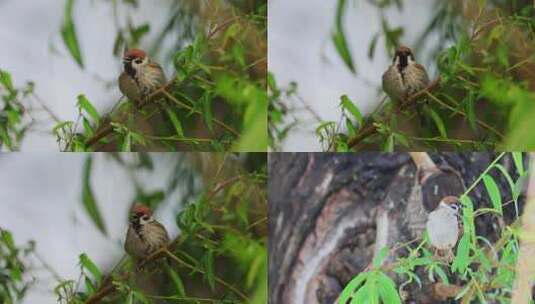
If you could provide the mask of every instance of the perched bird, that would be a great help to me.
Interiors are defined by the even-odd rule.
[[[162,68],[159,64],[150,59],[144,51],[139,49],[131,49],[125,51],[123,58],[124,70],[119,77],[119,88],[124,95],[139,106],[153,92],[162,86],[166,83],[166,78]]]
[[[453,196],[446,196],[441,201],[437,207],[433,211],[429,213],[426,225],[430,243],[436,251],[436,254],[440,256],[445,256],[448,261],[453,260],[453,248],[457,242],[459,236],[460,228],[459,230],[460,223],[458,215],[459,206],[458,203],[458,198]]]
[[[396,51],[392,64],[383,75],[382,79],[383,89],[391,99],[404,102],[412,95],[426,88],[429,83],[429,78],[425,69],[423,66],[415,62],[414,56],[410,48],[403,46],[399,46]]]
[[[143,259],[160,248],[168,244],[169,238],[167,231],[164,226],[153,218],[151,210],[146,206],[139,204],[135,204],[131,210],[130,221],[124,246],[127,253],[135,259]]]

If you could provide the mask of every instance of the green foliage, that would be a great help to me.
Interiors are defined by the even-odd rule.
[[[148,33],[154,34],[150,23],[133,24],[130,18],[124,27],[117,13],[125,4],[137,8],[137,1],[127,1],[121,5],[118,1],[108,2],[113,8],[117,34],[112,53],[118,57],[122,56],[122,48],[140,46],[165,67],[172,64],[174,72],[168,85],[162,92],[142,101],[143,106],[134,106],[136,101],[124,101],[118,104],[116,111],[103,115],[98,113],[90,101],[81,94],[78,99],[80,113],[76,122],[70,121],[58,122],[53,130],[63,151],[92,151],[111,146],[120,151],[147,150],[192,150],[219,151],[223,150],[244,151],[266,151],[268,143],[267,136],[267,102],[265,71],[267,40],[267,4],[263,1],[257,1],[252,5],[242,5],[244,1],[235,1],[234,6],[228,6],[219,0],[211,2],[209,6],[199,6],[196,1],[182,1],[172,5],[172,13],[165,28],[159,33],[151,48],[147,47]],[[72,18],[73,12],[72,1],[67,1],[65,23],[62,29],[62,36],[74,59],[82,65]],[[179,41],[172,48],[164,48],[164,40],[178,35]],[[155,56],[164,51],[166,55],[164,62]],[[83,129],[78,129],[80,121]]]
[[[269,146],[271,150],[280,151],[282,148],[282,143],[298,123],[297,119],[292,114],[297,110],[290,107],[284,103],[284,100],[296,97],[297,86],[295,83],[291,83],[288,88],[282,88],[278,87],[275,77],[272,73],[268,72],[267,79],[267,85],[269,102],[268,115],[268,126]]]
[[[61,34],[63,41],[67,48],[69,52],[78,65],[83,69],[84,67],[81,51],[78,41],[75,27],[73,19],[73,14],[74,0],[66,0],[64,16],[64,20],[61,29]]]
[[[245,167],[230,154],[212,153],[206,155],[192,154],[175,154],[167,160],[173,169],[165,189],[147,189],[136,181],[135,174],[162,174],[155,171],[153,163],[158,154],[140,153],[130,157],[122,154],[109,154],[109,159],[99,158],[100,161],[114,161],[128,171],[136,191],[133,201],[141,202],[156,210],[164,200],[176,207],[176,223],[180,232],[162,256],[155,256],[152,262],[139,271],[138,264],[131,263],[129,259],[122,259],[111,269],[100,269],[85,252],[79,255],[81,275],[78,281],[60,280],[55,290],[60,303],[83,303],[91,299],[98,299],[98,303],[151,303],[162,300],[171,303],[266,303],[268,285],[267,276],[267,199],[266,186],[267,159],[266,154],[251,154],[243,155],[249,165]],[[145,274],[154,267],[163,268],[158,273],[164,277],[167,283],[160,286],[160,292],[146,292],[136,282],[136,277]],[[91,157],[84,164],[84,172],[91,167]],[[113,286],[108,296],[101,296],[101,292]],[[84,173],[84,184],[89,180]],[[91,216],[87,207],[85,212]]]
[[[458,291],[455,301],[466,303],[476,302],[481,303],[501,303],[509,299],[515,276],[514,270],[518,256],[518,236],[521,232],[520,227],[518,200],[522,187],[517,185],[525,182],[528,174],[524,167],[523,157],[521,153],[511,153],[509,158],[515,162],[516,180],[500,162],[506,162],[507,153],[500,153],[460,197],[463,227],[462,234],[457,244],[455,256],[452,263],[446,263],[428,250],[426,246],[427,234],[417,246],[411,246],[410,242],[406,244],[398,244],[389,252],[383,249],[373,262],[373,268],[366,272],[361,272],[348,283],[341,294],[339,303],[399,303],[398,289],[402,293],[406,287],[414,283],[421,289],[423,278],[417,273],[417,269],[425,269],[430,279],[449,285],[451,278],[455,277],[455,287]],[[503,219],[503,208],[506,204],[504,196],[515,205],[515,220],[500,230],[499,239],[493,243],[476,233],[475,218],[489,213]],[[469,196],[480,184],[485,188],[490,206],[474,209],[474,203]],[[388,265],[380,265],[384,257],[402,248],[408,252]],[[402,277],[403,283],[398,287],[385,273],[391,270]],[[509,187],[507,193],[501,192],[496,181],[500,176],[505,179]]]
[[[0,152],[3,148],[10,151],[19,150],[20,143],[28,130],[32,124],[31,120],[27,115],[30,109],[26,109],[21,102],[33,94],[34,83],[28,83],[23,87],[19,88],[15,87],[10,73],[4,70],[0,69],[0,97],[2,98],[0,102]]]
[[[85,209],[88,214],[94,223],[103,234],[107,234],[106,229],[95,198],[91,185],[91,177],[93,157],[92,156],[88,156],[84,164],[82,182],[82,202]]]
[[[345,32],[344,33],[343,20],[344,14],[346,10],[346,0],[338,0],[336,13],[335,24],[335,29],[332,35],[332,40],[335,47],[338,53],[346,65],[351,71],[351,72],[356,73],[355,66],[352,59],[351,53],[349,49]]]
[[[323,150],[336,151],[377,150],[391,151],[403,149],[416,150],[486,150],[490,149],[528,151],[535,147],[535,138],[529,131],[533,129],[535,110],[535,78],[532,72],[535,67],[535,22],[533,18],[534,6],[528,1],[479,1],[468,2],[459,0],[447,1],[437,0],[429,23],[419,31],[422,35],[415,41],[406,41],[404,27],[391,25],[387,12],[396,9],[410,15],[408,1],[379,1],[367,1],[376,7],[376,13],[380,18],[379,31],[371,36],[368,47],[368,58],[373,59],[378,50],[377,45],[385,45],[384,52],[391,58],[396,47],[403,44],[412,48],[418,62],[425,66],[432,79],[427,91],[423,91],[404,103],[392,101],[387,98],[376,102],[377,107],[364,118],[365,123],[347,117],[347,107],[342,107],[339,121],[320,121],[317,125],[317,138]],[[348,44],[348,36],[343,29],[343,16],[350,10],[356,8],[341,0],[335,9],[333,44],[344,63],[351,69],[355,60]],[[357,103],[372,102],[358,100]],[[382,79],[375,79],[376,84]],[[385,70],[389,67],[378,67]]]
[[[28,289],[32,285],[33,281],[28,279],[27,273],[29,270],[27,263],[27,259],[34,251],[35,244],[32,240],[23,246],[17,246],[11,232],[0,228],[0,302],[7,304],[19,303],[25,295]]]

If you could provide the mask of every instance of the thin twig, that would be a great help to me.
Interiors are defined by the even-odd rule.
[[[196,271],[202,274],[206,274],[204,273],[206,272],[194,266],[179,258],[164,247],[163,250],[167,255],[169,257],[179,264],[184,266],[194,271]],[[215,281],[234,292],[236,294],[242,298],[246,303],[250,302],[247,296],[242,292],[232,285],[214,275],[214,277]]]
[[[425,94],[439,84],[441,78],[439,77],[422,90],[412,95],[404,102],[399,104],[395,112],[399,112],[413,105],[417,99]],[[355,146],[371,135],[377,132],[376,123],[380,123],[373,120],[367,123],[369,124],[363,128],[356,136],[349,140],[348,145],[351,148]],[[391,112],[385,117],[384,121],[388,121],[393,113]]]

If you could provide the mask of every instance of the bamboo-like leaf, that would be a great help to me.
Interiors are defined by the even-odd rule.
[[[61,35],[63,39],[65,45],[69,51],[69,52],[78,65],[83,69],[84,65],[81,53],[81,50],[78,41],[72,15],[73,13],[74,0],[66,0],[65,10],[64,15],[64,19],[63,23],[61,27]]]
[[[342,97],[341,95],[341,101],[340,103],[343,108],[347,110],[352,114],[354,118],[356,118],[360,125],[362,125],[363,121],[363,116],[359,109],[358,108],[351,100],[347,95],[343,95]]]
[[[176,293],[177,296],[182,297],[186,296],[186,294],[184,286],[182,280],[179,275],[179,274],[175,272],[172,268],[168,267],[170,268],[166,268],[174,284]]]
[[[178,136],[183,137],[184,137],[184,133],[181,122],[180,121],[173,110],[169,108],[165,108],[166,112],[172,123]]]
[[[502,209],[502,201],[500,191],[496,183],[492,177],[488,175],[484,175],[486,176],[483,176],[483,180],[484,184],[494,208],[500,215],[503,214]]]
[[[522,158],[522,152],[512,152],[512,156],[515,164],[515,166],[519,175],[523,175],[524,173],[524,168]]]
[[[469,235],[465,234],[464,234],[459,242],[457,249],[457,253],[453,262],[452,267],[452,271],[456,271],[459,273],[463,274],[466,270],[469,264],[469,258],[470,242]]]
[[[102,273],[96,264],[84,253],[82,253],[79,257],[80,261],[80,265],[91,273],[97,282],[98,283],[100,283],[102,278]]]
[[[441,137],[446,138],[447,138],[447,135],[445,126],[443,121],[439,114],[434,111],[431,107],[426,107],[427,111],[430,115],[438,130],[441,135]]]
[[[395,304],[401,304],[401,299],[396,289],[395,284],[390,277],[389,277],[382,272],[378,274],[378,290],[382,303]]]
[[[213,120],[212,122],[213,117],[211,103],[211,98],[210,94],[206,93],[205,93],[202,98],[203,114],[204,119],[207,126],[211,133],[212,131],[213,133]]]
[[[103,234],[107,234],[105,226],[98,208],[97,203],[92,190],[90,182],[91,177],[92,165],[93,156],[88,156],[85,161],[83,169],[82,188],[82,199],[83,205],[86,211],[94,223],[97,227]]]
[[[361,273],[351,280],[346,286],[342,292],[340,296],[339,303],[347,303],[348,300],[351,299],[356,291],[361,288],[363,283],[365,282],[369,275],[369,272],[361,272]]]
[[[0,71],[0,84],[2,84],[7,91],[13,92],[15,91],[12,80],[11,76],[8,72],[1,70]]]
[[[128,132],[124,137],[121,147],[121,151],[124,152],[131,152],[132,138],[132,133]]]
[[[335,47],[338,53],[348,68],[350,69],[352,73],[356,73],[356,69],[351,56],[343,26],[343,19],[345,11],[346,4],[346,0],[338,0],[336,15],[335,24],[335,29],[332,35],[332,39]]]
[[[99,115],[97,110],[96,109],[86,97],[86,96],[82,94],[77,97],[78,101],[78,106],[87,113],[89,114],[96,124],[98,124],[100,120],[100,115]]]

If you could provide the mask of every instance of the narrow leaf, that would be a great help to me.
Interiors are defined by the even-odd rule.
[[[84,65],[79,44],[77,38],[75,26],[73,20],[73,12],[74,0],[66,0],[64,20],[61,29],[61,35],[64,43],[73,58],[79,66],[83,69]]]
[[[93,276],[96,280],[99,284],[102,278],[102,274],[99,268],[94,263],[87,255],[87,254],[84,253],[79,256],[80,261],[80,265],[84,268],[88,270]]]
[[[184,137],[184,132],[180,121],[173,110],[169,108],[165,108],[166,112],[172,123],[178,136],[183,137]]]
[[[338,53],[346,65],[354,74],[356,71],[351,55],[346,38],[344,31],[343,24],[343,20],[346,4],[346,0],[338,0],[335,23],[335,30],[332,35],[332,39],[336,49]]]
[[[363,121],[363,116],[358,108],[351,100],[347,95],[343,95],[342,97],[341,95],[341,103],[340,103],[343,108],[347,110],[352,114],[354,118],[356,118],[360,125],[362,125]]]
[[[519,175],[523,175],[524,174],[524,170],[522,158],[522,152],[512,152],[512,156],[515,164],[515,166]]]
[[[484,184],[494,208],[501,216],[502,213],[502,201],[500,191],[496,183],[492,177],[488,175],[484,175],[486,176],[483,176],[483,180]]]
[[[175,287],[176,295],[182,297],[186,296],[186,294],[184,286],[182,280],[178,274],[171,268],[170,267],[165,269],[169,270],[168,271],[169,275],[171,278],[173,282]]]
[[[78,106],[91,116],[97,125],[99,123],[100,119],[100,117],[97,110],[85,96],[81,94],[77,97],[78,101]]]
[[[82,183],[83,181],[82,190],[82,199],[83,205],[86,211],[94,223],[101,232],[106,235],[107,234],[105,226],[98,208],[90,183],[92,167],[92,155],[86,158],[83,169],[83,176]]]
[[[212,113],[211,102],[210,94],[206,93],[207,94],[204,94],[202,98],[203,112],[203,116],[208,128],[212,133],[213,131],[213,120],[212,122],[213,117]]]

